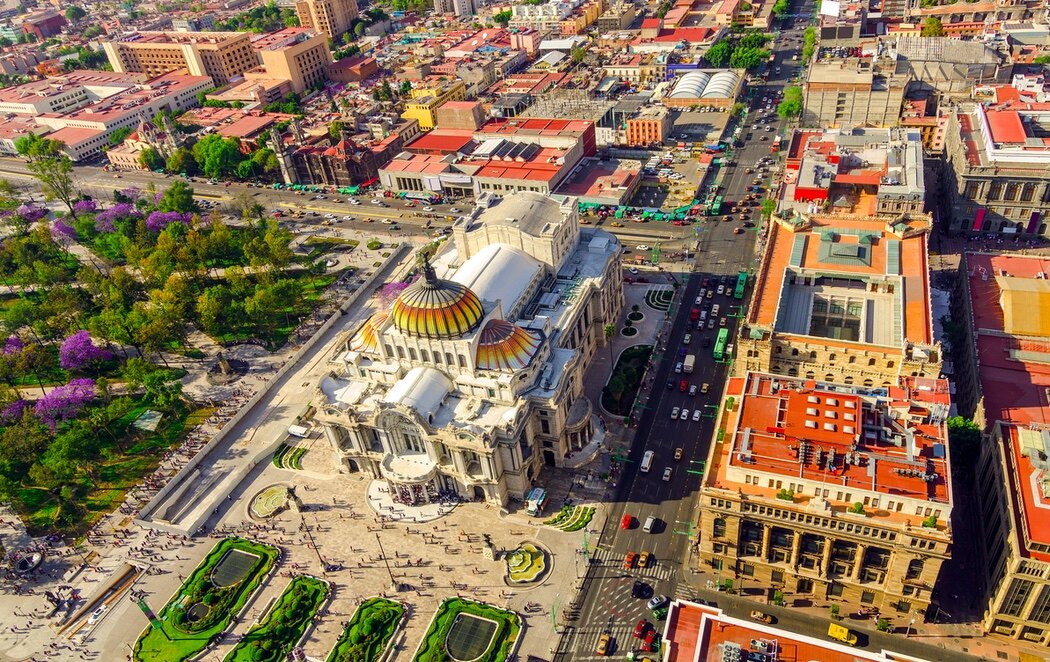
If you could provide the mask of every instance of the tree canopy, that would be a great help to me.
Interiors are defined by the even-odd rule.
[[[789,119],[801,116],[803,109],[803,98],[802,89],[797,86],[787,86],[784,91],[784,95],[782,101],[778,104],[777,111],[778,115],[784,119]]]
[[[40,184],[46,199],[59,201],[66,205],[72,218],[77,216],[73,204],[80,193],[73,178],[72,160],[62,151],[62,142],[29,134],[15,140],[16,151],[27,159],[29,171]]]
[[[926,37],[939,37],[944,35],[944,33],[941,20],[938,17],[930,16],[925,21],[921,30],[921,36]]]

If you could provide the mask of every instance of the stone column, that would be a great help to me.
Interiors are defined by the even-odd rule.
[[[342,449],[338,440],[338,436],[332,429],[332,425],[325,423],[322,427],[324,435],[330,444],[333,450],[342,451]]]
[[[762,543],[762,548],[760,552],[760,556],[763,561],[768,561],[770,554],[769,547],[770,543],[772,526],[763,526]]]
[[[790,560],[790,564],[793,569],[797,569],[799,562],[799,558],[800,554],[802,533],[795,530],[792,544],[792,548]]]
[[[828,575],[832,542],[834,542],[829,538],[824,536],[824,542],[823,551],[819,573],[820,576],[826,578]]]
[[[865,553],[868,547],[867,545],[859,544],[857,546],[857,554],[852,574],[853,579],[859,581],[864,560]]]

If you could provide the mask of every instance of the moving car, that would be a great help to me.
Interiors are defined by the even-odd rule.
[[[694,396],[697,394],[698,388],[695,384],[691,384],[689,387],[688,391],[688,395],[690,396]]]
[[[680,381],[679,386],[679,391],[682,392],[686,392],[689,388],[689,383],[684,379]]]
[[[672,467],[665,467],[664,471],[662,475],[662,481],[667,482],[671,480],[672,474]]]
[[[701,393],[704,394],[708,393],[710,388],[710,384],[708,383],[704,383],[701,388]]]
[[[687,408],[683,408],[681,411],[680,420],[688,420],[690,414],[690,410]]]
[[[630,528],[633,522],[633,516],[629,514],[624,514],[621,520],[620,524],[620,528],[625,530]]]
[[[633,569],[635,565],[638,556],[636,552],[628,552],[625,556],[623,564],[623,569]]]
[[[768,624],[773,624],[773,617],[770,615],[758,610],[752,610],[750,613],[750,618],[757,621]]]
[[[610,635],[607,633],[603,633],[599,638],[596,647],[596,654],[599,655],[604,656],[608,654],[610,643]]]
[[[107,610],[107,606],[103,604],[95,610],[93,611],[88,620],[88,624],[92,625],[99,621]]]
[[[647,568],[651,559],[651,554],[647,551],[643,551],[640,555],[638,559],[638,568]]]
[[[649,630],[650,624],[648,620],[643,618],[638,621],[635,628],[634,633],[634,637],[639,639],[643,638],[647,631]]]
[[[674,407],[671,412],[670,417],[673,420],[677,419],[680,412],[680,408],[678,407]]]
[[[666,596],[662,595],[656,595],[648,601],[647,606],[650,610],[655,610],[663,606],[668,600]]]
[[[693,411],[692,418],[692,422],[696,422],[700,421],[701,415],[701,410],[697,409]]]
[[[677,461],[681,460],[681,459],[683,455],[683,449],[680,447],[676,447],[674,453],[674,459]]]

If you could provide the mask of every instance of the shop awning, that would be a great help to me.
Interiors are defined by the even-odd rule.
[[[986,208],[980,208],[977,212],[975,218],[973,226],[973,231],[981,231],[986,213]]]
[[[1027,233],[1031,234],[1036,232],[1038,228],[1041,216],[1039,211],[1032,212],[1026,231]]]

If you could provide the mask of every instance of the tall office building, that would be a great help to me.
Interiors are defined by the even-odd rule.
[[[118,40],[102,43],[114,72],[146,73],[150,78],[184,69],[192,76],[210,76],[216,85],[224,85],[232,78],[258,65],[258,57],[251,47],[248,33],[236,32],[138,32]]]
[[[330,39],[335,39],[351,29],[352,23],[359,16],[359,12],[356,0],[298,0],[295,4],[297,14],[301,27],[313,29],[325,33]]]

